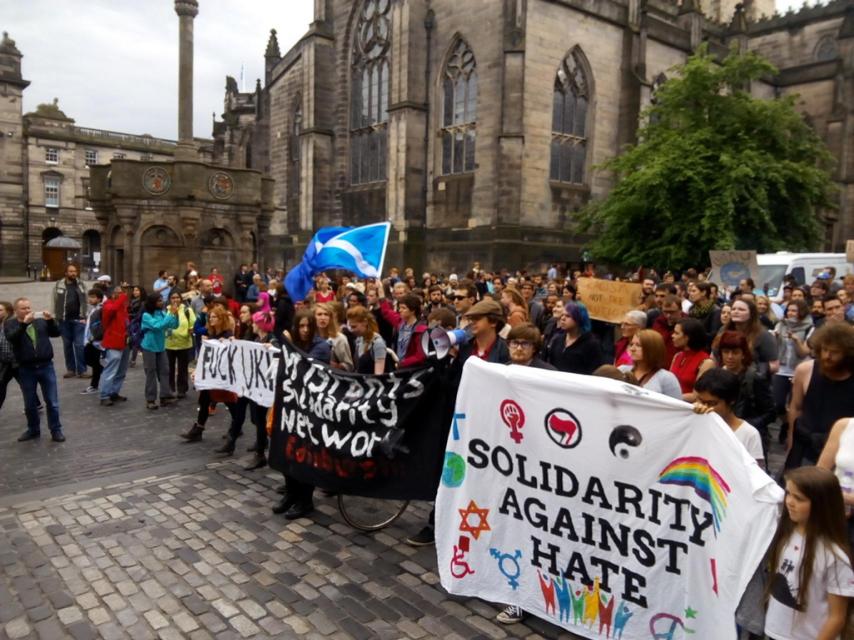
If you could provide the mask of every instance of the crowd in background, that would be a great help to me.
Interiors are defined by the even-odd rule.
[[[141,360],[145,375],[144,402],[148,411],[168,407],[188,397],[193,364],[204,339],[245,339],[273,346],[286,339],[310,356],[343,371],[375,375],[424,363],[429,356],[423,334],[434,329],[463,330],[465,337],[450,355],[458,372],[468,358],[582,374],[608,376],[693,404],[696,412],[717,412],[759,465],[768,468],[768,452],[774,436],[786,447],[786,469],[815,465],[835,471],[837,480],[799,476],[801,485],[789,487],[789,497],[840,486],[838,522],[848,522],[844,551],[854,534],[854,520],[848,517],[854,498],[854,364],[854,275],[839,279],[829,267],[807,286],[788,280],[775,300],[748,278],[730,292],[709,281],[706,273],[690,269],[680,275],[641,270],[622,279],[640,283],[643,298],[617,325],[595,320],[577,294],[579,278],[598,277],[593,264],[571,271],[552,264],[542,271],[486,271],[476,262],[466,275],[422,273],[392,268],[384,279],[359,280],[347,274],[318,274],[306,300],[292,300],[283,285],[283,273],[243,264],[228,282],[216,267],[204,275],[192,262],[182,274],[161,271],[154,283],[114,284],[104,275],[87,290],[73,264],[53,289],[53,310],[35,313],[26,297],[0,305],[1,408],[9,381],[17,379],[24,397],[27,428],[18,441],[40,438],[40,411],[45,408],[53,441],[64,442],[50,338],[62,337],[65,378],[82,378],[82,394],[97,396],[103,408],[128,399],[121,392],[127,370]],[[248,415],[256,435],[249,470],[266,465],[267,409],[229,392],[201,391],[196,396],[196,419],[180,436],[188,443],[201,441],[210,416],[223,406],[231,421],[218,454],[232,455]],[[288,518],[304,517],[313,510],[313,488],[286,476],[281,499],[272,509]],[[407,541],[415,545],[433,544],[432,522]],[[507,607],[497,619],[514,623],[524,615],[517,607]],[[839,609],[832,599],[822,615],[838,620]],[[820,541],[838,543],[837,537],[821,531],[809,533]],[[790,524],[799,527],[793,510],[789,509]],[[777,540],[782,550],[790,538]]]

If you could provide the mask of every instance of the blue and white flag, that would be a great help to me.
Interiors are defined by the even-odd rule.
[[[287,291],[295,301],[304,300],[313,285],[313,275],[326,270],[339,269],[347,270],[362,278],[380,278],[391,227],[389,221],[354,228],[350,227],[324,227],[317,232],[307,247],[301,263],[289,272],[285,280]]]

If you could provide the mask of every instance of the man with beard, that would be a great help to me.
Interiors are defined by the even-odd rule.
[[[68,378],[74,377],[89,378],[84,357],[84,337],[88,308],[87,293],[84,285],[78,278],[79,270],[77,264],[71,263],[66,266],[65,277],[55,284],[53,292],[53,315],[62,337],[66,372],[63,377]]]
[[[429,289],[429,298],[428,302],[424,307],[422,318],[425,322],[431,313],[439,309],[450,309],[451,307],[444,302],[444,294],[441,286],[437,285],[432,285]]]
[[[811,339],[811,344],[818,357],[814,360],[807,360],[796,367],[792,383],[792,394],[788,414],[788,432],[787,447],[789,454],[786,463],[786,469],[815,464],[818,459],[833,424],[840,418],[854,416],[854,328],[844,323],[828,324],[816,332]]]

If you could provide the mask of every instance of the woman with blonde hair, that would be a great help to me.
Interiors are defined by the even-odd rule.
[[[628,349],[633,364],[619,366],[620,371],[631,373],[641,387],[681,400],[682,392],[679,381],[673,373],[668,370],[667,353],[663,337],[657,331],[650,329],[645,329],[638,332],[632,337]]]
[[[339,329],[337,313],[333,303],[321,303],[315,306],[314,311],[317,331],[317,335],[330,343],[332,354],[330,366],[334,368],[350,372],[354,369],[352,355],[347,338]]]
[[[500,301],[505,310],[508,325],[512,328],[530,321],[526,303],[521,293],[516,289],[512,287],[508,287],[500,293]]]
[[[386,362],[387,346],[384,340],[379,334],[379,330],[375,317],[369,310],[362,306],[356,306],[348,308],[347,315],[348,323],[356,338],[356,349],[354,355],[356,373],[383,375],[386,370]]]

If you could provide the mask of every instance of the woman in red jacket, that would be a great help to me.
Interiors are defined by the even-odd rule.
[[[104,351],[103,357],[105,362],[99,386],[101,404],[107,406],[111,405],[117,401],[127,401],[126,397],[119,395],[127,372],[130,353],[127,342],[128,310],[128,297],[122,287],[115,287],[112,291],[109,299],[104,301],[101,313],[102,317],[103,337],[101,344]]]

